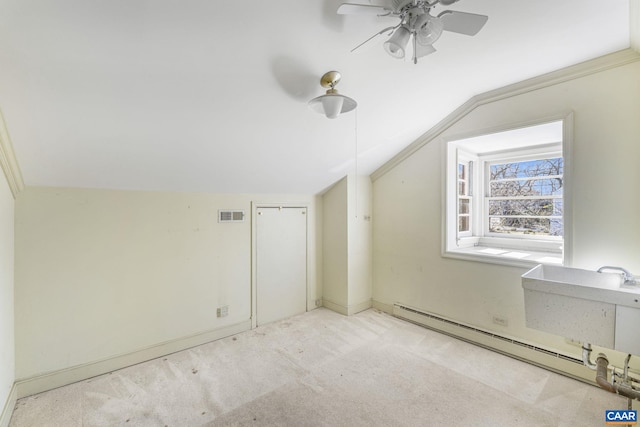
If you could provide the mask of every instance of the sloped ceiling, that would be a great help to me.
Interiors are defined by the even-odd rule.
[[[177,0],[0,0],[0,104],[26,185],[36,185],[171,191],[277,193],[318,193],[349,172],[370,173],[474,95],[629,47],[629,0],[535,0],[463,0],[448,8],[487,15],[490,21],[475,38],[446,32],[436,44],[438,51],[414,64],[391,58],[381,49],[382,37],[355,54],[350,49],[396,20],[372,16],[338,16],[335,12],[341,1],[327,0],[229,1]],[[318,78],[328,70],[340,70],[343,78],[337,89],[358,101],[358,110],[330,121],[307,108],[308,100],[323,93]]]

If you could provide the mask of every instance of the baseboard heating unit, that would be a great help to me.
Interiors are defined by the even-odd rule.
[[[458,322],[396,302],[393,306],[393,315],[397,317],[427,328],[471,343],[539,366],[579,380],[593,384],[593,373],[583,365],[581,358],[556,352],[515,339],[504,336],[485,330]]]

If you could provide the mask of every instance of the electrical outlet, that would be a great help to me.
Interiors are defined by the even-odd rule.
[[[217,317],[224,317],[228,315],[228,311],[229,307],[227,306],[224,306],[217,308]]]
[[[493,315],[492,319],[493,323],[502,326],[508,326],[508,319],[505,317],[500,316],[496,315]]]

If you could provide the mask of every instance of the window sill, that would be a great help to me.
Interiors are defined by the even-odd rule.
[[[442,257],[495,264],[522,267],[531,267],[540,264],[562,265],[563,261],[562,254],[554,252],[536,251],[525,249],[509,249],[486,246],[472,246],[474,247],[458,248],[451,250],[445,251]]]

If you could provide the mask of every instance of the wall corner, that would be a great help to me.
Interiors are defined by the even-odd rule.
[[[17,197],[18,193],[24,189],[24,183],[11,141],[8,130],[1,111],[0,112],[0,167],[3,171],[14,199]]]

